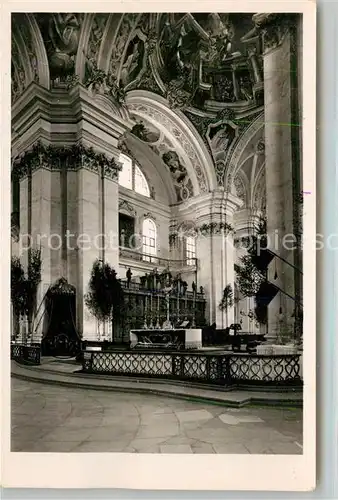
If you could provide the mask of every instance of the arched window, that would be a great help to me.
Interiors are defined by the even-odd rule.
[[[196,242],[195,237],[189,235],[186,239],[186,246],[185,250],[186,260],[186,265],[191,266],[195,265],[196,253]]]
[[[143,173],[139,167],[135,163],[132,159],[125,155],[121,154],[120,157],[120,161],[123,165],[122,169],[119,174],[119,184],[124,187],[128,189],[132,190],[146,197],[150,197],[150,189],[147,181]]]
[[[150,262],[153,262],[152,256],[156,257],[156,247],[157,233],[156,226],[153,220],[146,218],[143,222],[142,234],[143,238],[143,255],[143,260]]]

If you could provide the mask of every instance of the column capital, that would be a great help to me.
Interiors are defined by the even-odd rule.
[[[228,234],[233,232],[233,213],[241,206],[243,202],[233,194],[227,193],[223,190],[219,189],[201,197],[198,197],[193,200],[193,207],[192,207],[196,214],[196,224],[200,232],[205,235],[222,234]]]
[[[263,46],[263,52],[264,54],[276,48],[282,43],[287,32],[296,25],[296,14],[267,13],[258,13],[253,15],[252,19],[255,25],[254,29],[251,33],[262,38]]]
[[[36,170],[41,169],[53,171],[60,171],[64,169],[74,171],[76,171],[83,168],[102,175],[106,178],[116,181],[118,178],[118,172],[122,169],[122,165],[113,157],[109,157],[104,153],[96,151],[90,146],[79,143],[68,146],[51,145],[47,145],[38,140],[31,148],[13,160],[12,172],[12,176],[20,180]]]

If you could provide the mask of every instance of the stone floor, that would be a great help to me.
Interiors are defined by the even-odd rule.
[[[185,401],[159,396],[128,394],[52,386],[12,379],[12,451],[35,452],[129,452],[152,453],[201,453],[302,454],[302,413],[301,409],[254,408],[232,409],[224,406]]]

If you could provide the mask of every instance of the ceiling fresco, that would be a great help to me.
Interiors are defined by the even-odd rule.
[[[246,36],[253,31],[252,14],[222,13],[130,13],[58,13],[14,14],[12,20],[13,33],[12,48],[12,98],[14,103],[32,80],[39,84],[68,91],[78,83],[85,86],[90,92],[107,95],[116,105],[127,108],[132,124],[132,133],[151,148],[161,158],[163,167],[169,170],[174,183],[178,201],[183,201],[194,194],[193,185],[187,171],[184,158],[171,142],[170,134],[165,133],[133,112],[132,106],[126,104],[128,93],[137,90],[152,92],[165,100],[169,108],[175,112],[184,114],[204,143],[213,161],[218,185],[225,184],[225,170],[240,138],[263,111],[263,64],[261,43],[258,36]],[[202,193],[209,188],[199,172],[199,189]],[[42,73],[48,71],[48,82],[42,82]],[[195,159],[194,170],[199,169]]]

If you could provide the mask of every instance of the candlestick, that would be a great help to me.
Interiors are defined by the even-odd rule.
[[[196,292],[194,289],[193,296],[193,312],[192,327],[194,328],[196,326],[195,321],[195,311],[196,301],[195,303],[196,297]]]
[[[152,292],[150,295],[150,328],[153,328],[153,299]]]
[[[177,297],[177,325],[179,322],[179,308],[180,310],[179,303],[179,292],[178,290]]]
[[[147,298],[148,298],[146,295],[145,300],[144,315],[144,329],[147,329],[148,328],[147,323],[147,316],[146,318],[147,312]]]
[[[160,297],[158,293],[157,298],[157,317],[156,328],[160,328],[159,319],[159,313]]]

